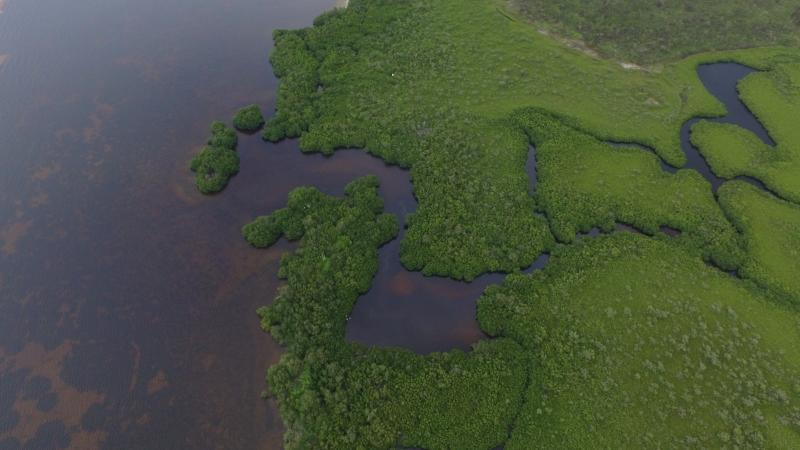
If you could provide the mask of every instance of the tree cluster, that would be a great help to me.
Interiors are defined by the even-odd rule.
[[[228,182],[239,170],[240,160],[236,151],[237,137],[235,131],[227,127],[222,122],[216,121],[210,126],[211,134],[206,146],[191,160],[190,168],[195,174],[195,181],[198,188],[203,194],[210,194],[218,192],[225,188]]]
[[[265,121],[258,105],[253,104],[242,108],[237,111],[233,119],[233,124],[236,129],[246,132],[255,132],[264,125]]]

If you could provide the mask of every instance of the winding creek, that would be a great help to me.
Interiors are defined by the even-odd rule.
[[[356,150],[339,151],[332,157],[302,154],[293,140],[271,145],[256,135],[240,136],[241,171],[220,196],[203,197],[196,192],[186,163],[202,143],[211,120],[231,117],[236,108],[254,101],[271,112],[277,83],[266,60],[272,29],[306,26],[335,0],[178,0],[174,2],[113,0],[80,2],[8,0],[0,20],[0,210],[0,448],[116,448],[280,448],[283,428],[273,402],[259,400],[266,368],[280,357],[281,349],[260,329],[254,311],[273,297],[280,283],[276,276],[281,253],[292,247],[284,241],[271,250],[255,251],[240,236],[240,227],[254,216],[282,207],[290,190],[303,184],[338,196],[353,178],[371,173],[379,176],[387,211],[404,217],[416,208],[408,172]],[[348,322],[347,339],[372,345],[398,345],[420,353],[465,348],[484,336],[475,320],[475,302],[486,286],[502,281],[504,274],[485,274],[470,284],[406,271],[398,261],[401,236],[380,249],[380,267],[371,290],[359,299]],[[730,114],[720,119],[744,126],[771,143],[768,135],[736,97],[735,82],[752,70],[740,65],[718,64],[699,67],[705,87],[724,102]],[[717,187],[719,182],[688,143],[688,122],[681,133],[690,164]],[[536,187],[534,148],[528,166],[532,190]],[[527,271],[543,268],[549,258],[543,254]],[[621,231],[637,231],[620,224]]]
[[[717,63],[715,64],[705,64],[698,67],[698,75],[708,91],[724,104],[728,114],[722,117],[705,119],[694,118],[686,122],[681,129],[681,147],[685,153],[688,161],[685,167],[696,170],[711,183],[713,191],[716,192],[720,185],[726,181],[713,173],[706,161],[690,140],[691,127],[700,120],[709,120],[714,122],[735,124],[752,132],[764,142],[771,146],[776,145],[763,126],[755,117],[739,97],[737,86],[739,81],[756,70],[738,63]],[[763,183],[750,177],[738,177],[754,185],[765,190]]]

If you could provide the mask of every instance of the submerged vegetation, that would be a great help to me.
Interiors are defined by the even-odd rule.
[[[195,174],[195,181],[198,188],[203,194],[211,194],[221,191],[227,184],[230,178],[238,173],[240,161],[236,151],[237,141],[236,133],[221,122],[215,120],[210,127],[211,135],[208,141],[208,146],[204,147],[191,161],[190,168]]]
[[[668,0],[664,1],[636,0],[562,0],[555,2],[547,0],[506,0],[512,8],[544,30],[568,38],[577,40],[606,57],[647,64],[676,59],[705,51],[745,48],[774,45],[800,45],[800,4],[791,0],[752,1],[744,0]]]
[[[233,119],[233,124],[236,129],[246,132],[255,132],[264,125],[265,121],[258,105],[253,104],[238,110]]]

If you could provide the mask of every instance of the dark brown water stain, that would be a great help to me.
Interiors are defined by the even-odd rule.
[[[60,422],[73,439],[70,448],[96,448],[105,437],[103,431],[87,432],[80,425],[80,419],[92,405],[103,403],[105,397],[102,393],[93,391],[82,391],[65,382],[60,375],[62,363],[74,349],[75,343],[71,341],[66,341],[50,350],[36,343],[30,343],[14,354],[0,353],[0,377],[4,378],[10,371],[22,371],[26,373],[25,380],[29,382],[44,381],[51,396],[38,397],[23,389],[18,392],[11,408],[20,418],[14,426],[0,437],[10,437],[24,444],[36,438],[38,431],[47,424]],[[41,398],[50,398],[51,403],[44,407],[40,404]]]
[[[267,63],[272,29],[305,26],[332,3],[327,0],[215,0],[67,2],[44,0],[37,2],[15,2],[0,18],[0,55],[13,55],[0,66],[0,230],[0,347],[3,353],[0,411],[0,445],[26,445],[38,448],[279,448],[283,429],[274,404],[260,400],[266,368],[280,357],[280,349],[259,328],[254,309],[270,301],[279,283],[275,275],[281,250],[254,252],[242,239],[238,228],[255,214],[281,206],[294,182],[290,175],[310,160],[331,161],[300,154],[294,142],[270,147],[254,136],[242,146],[243,172],[231,185],[232,196],[205,198],[195,191],[187,165],[190,155],[202,142],[212,119],[227,119],[243,104],[259,100],[267,113],[272,109],[276,82]],[[357,174],[345,170],[326,184],[337,193],[352,176],[365,174],[361,167]],[[46,378],[52,388],[33,397],[24,390]],[[332,176],[308,173],[308,181]]]
[[[18,242],[25,237],[33,224],[31,220],[20,220],[9,223],[1,228],[0,229],[0,242],[2,242],[2,246],[0,246],[0,251],[7,256],[14,254],[16,251]]]

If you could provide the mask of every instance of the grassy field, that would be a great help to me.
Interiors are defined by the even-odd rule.
[[[719,192],[720,203],[726,212],[743,232],[746,242],[746,255],[740,274],[745,277],[785,295],[793,302],[800,304],[800,230],[800,206],[780,200],[746,183],[735,181],[723,185]]]
[[[576,40],[605,57],[645,64],[676,60],[686,56],[702,52],[774,45],[800,45],[800,2],[793,0],[729,0],[725,1],[709,0],[561,0],[556,2],[544,0],[508,0],[511,9],[532,21],[539,28],[567,39]]]
[[[674,240],[689,249],[696,249],[703,258],[713,260],[719,266],[729,269],[737,268],[741,262],[741,241],[735,229],[723,213],[710,190],[708,182],[694,170],[681,170],[673,175],[662,170],[656,156],[637,148],[615,147],[566,125],[544,112],[535,110],[521,110],[516,116],[522,127],[529,133],[532,143],[536,146],[538,182],[536,196],[538,207],[546,214],[554,234],[561,242],[572,242],[579,231],[585,232],[596,226],[611,232],[618,221],[631,225],[650,235],[657,235],[662,225],[681,231],[681,236]]]
[[[547,268],[530,276],[510,275],[502,285],[490,287],[479,302],[479,318],[482,326],[493,336],[509,337],[521,343],[536,359],[526,399],[505,449],[566,448],[797,448],[800,441],[800,315],[768,300],[746,284],[708,266],[674,246],[628,233],[620,233],[567,247],[556,253]]]
[[[571,121],[574,126],[599,139],[642,143],[651,147],[670,164],[681,165],[686,159],[679,147],[679,127],[691,116],[725,114],[721,104],[705,91],[694,70],[699,62],[733,58],[761,68],[799,56],[795,50],[767,49],[698,56],[653,72],[626,69],[615,62],[600,60],[560,44],[505,13],[496,2],[477,0],[408,1],[354,0],[348,8],[321,15],[312,28],[275,33],[276,47],[271,60],[281,81],[277,113],[267,124],[263,136],[271,140],[300,136],[303,150],[331,153],[337,148],[362,147],[391,163],[410,168],[420,209],[409,220],[409,233],[403,244],[402,262],[409,268],[468,280],[485,271],[511,271],[528,265],[553,242],[543,222],[531,216],[523,163],[527,149],[524,134],[510,117],[519,108],[540,107]]]
[[[707,160],[713,171],[721,177],[730,178],[743,175],[757,178],[779,195],[794,202],[800,202],[800,129],[797,125],[797,119],[800,115],[800,64],[778,64],[772,71],[751,74],[740,82],[739,89],[741,98],[763,124],[777,144],[776,149],[767,145],[751,132],[730,124],[723,124],[701,121],[694,125],[692,132],[692,141]]]

